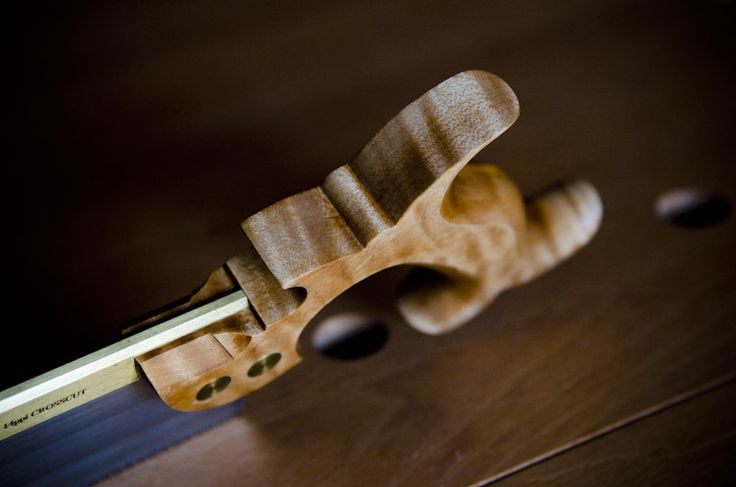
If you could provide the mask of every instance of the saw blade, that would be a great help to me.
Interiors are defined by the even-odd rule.
[[[228,419],[242,409],[244,399],[220,407],[192,413],[183,413],[172,410],[162,402],[150,385],[143,381],[137,381],[72,409],[33,427],[0,441],[0,485],[7,486],[27,485],[34,486],[80,486],[89,485]]]
[[[135,363],[136,357],[204,328],[217,321],[248,308],[249,302],[242,291],[237,291],[197,307],[63,366],[0,392],[0,440],[10,437],[65,412],[140,380],[142,376]]]

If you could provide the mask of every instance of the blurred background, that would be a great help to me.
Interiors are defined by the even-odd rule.
[[[599,187],[609,212],[652,220],[651,206],[606,197],[621,191],[641,194],[649,202],[670,188],[719,181],[713,189],[729,195],[736,186],[733,152],[735,62],[733,1],[431,1],[211,2],[147,1],[33,3],[12,8],[9,14],[5,135],[11,148],[5,152],[6,238],[11,241],[9,293],[3,326],[4,344],[29,352],[25,361],[3,354],[2,388],[116,340],[120,324],[190,292],[215,268],[238,251],[244,239],[238,225],[245,217],[284,197],[319,184],[328,171],[349,161],[378,129],[410,101],[445,78],[468,68],[496,72],[510,84],[520,98],[522,115],[514,127],[480,156],[505,168],[529,193],[555,180],[572,175],[588,178]],[[688,167],[687,178],[673,167]]]

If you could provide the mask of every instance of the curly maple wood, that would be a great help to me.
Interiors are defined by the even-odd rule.
[[[402,264],[420,265],[399,288],[398,305],[404,317],[414,327],[431,335],[449,331],[469,321],[504,290],[527,281],[557,264],[590,240],[599,226],[603,208],[594,187],[582,180],[561,185],[525,203],[513,182],[497,167],[486,164],[466,165],[476,153],[506,130],[519,116],[518,100],[508,85],[494,74],[469,70],[446,80],[409,105],[377,133],[352,162],[333,171],[321,186],[289,197],[248,218],[241,224],[248,238],[246,250],[215,272],[191,303],[239,286],[249,298],[252,308],[186,339],[138,358],[139,364],[164,401],[173,408],[186,411],[208,408],[235,400],[273,380],[300,361],[296,346],[301,331],[324,306],[354,284],[383,269]],[[217,394],[197,399],[198,391],[222,377],[230,377],[229,385]],[[273,368],[261,367],[268,356]],[[257,363],[258,375],[247,372]]]

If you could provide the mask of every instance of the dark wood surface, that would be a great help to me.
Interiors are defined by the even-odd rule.
[[[736,400],[736,386],[732,383],[638,423],[510,477],[497,485],[506,486],[629,485],[729,485],[736,476],[736,463],[733,458],[736,447],[736,408],[725,408],[725,404],[734,405]]]
[[[732,143],[734,103],[733,8],[721,2],[431,2],[427,4],[399,1],[383,7],[372,2],[291,4],[214,3],[76,4],[19,14],[11,78],[18,86],[11,99],[11,217],[14,245],[12,302],[32,311],[21,326],[6,326],[7,340],[22,343],[30,326],[39,334],[27,364],[3,367],[6,386],[115,338],[118,323],[187,293],[226,258],[240,251],[239,221],[270,203],[319,183],[330,170],[348,161],[373,133],[413,98],[454,72],[476,67],[497,73],[513,87],[521,101],[521,119],[480,157],[501,166],[529,193],[568,175],[587,178],[600,189],[605,208],[604,224],[594,242],[570,262],[528,286],[503,295],[487,312],[459,331],[443,337],[422,336],[401,323],[391,304],[391,286],[404,270],[398,269],[360,285],[320,315],[324,318],[342,309],[358,310],[386,321],[391,333],[386,346],[370,357],[347,363],[324,358],[303,339],[304,364],[250,398],[245,414],[112,478],[110,484],[287,485],[464,485],[489,479],[595,431],[736,370],[736,281],[734,217],[715,227],[693,230],[662,224],[651,211],[655,198],[667,189],[691,185],[715,190],[736,201]],[[707,414],[724,417],[732,402],[715,392]],[[633,468],[610,481],[625,484],[638,470]],[[667,434],[651,441],[681,441]]]

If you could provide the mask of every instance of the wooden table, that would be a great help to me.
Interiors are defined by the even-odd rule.
[[[42,336],[21,368],[6,358],[5,386],[114,339],[118,323],[187,293],[242,244],[238,221],[280,198],[316,185],[330,170],[348,161],[370,136],[409,101],[449,75],[474,67],[502,75],[520,97],[522,116],[515,126],[478,157],[502,166],[528,193],[569,175],[590,179],[602,194],[606,214],[598,237],[575,258],[537,281],[506,294],[471,324],[445,337],[423,336],[404,325],[392,307],[391,288],[405,270],[394,269],[363,283],[325,310],[315,322],[347,309],[385,322],[391,337],[381,350],[360,360],[336,362],[311,347],[312,325],[302,338],[303,365],[250,397],[244,414],[109,479],[106,485],[465,485],[477,483],[524,484],[714,484],[736,479],[736,387],[732,381],[736,372],[736,225],[733,217],[715,226],[693,230],[660,222],[652,204],[664,191],[683,186],[711,189],[736,202],[732,144],[735,74],[732,7],[718,3],[621,2],[415,2],[397,1],[383,7],[372,2],[298,3],[209,2],[171,5],[163,2],[65,7],[64,11],[20,12],[12,81],[18,83],[12,99],[10,212],[14,238],[12,302],[37,311],[5,338],[23,344],[30,325]]]

